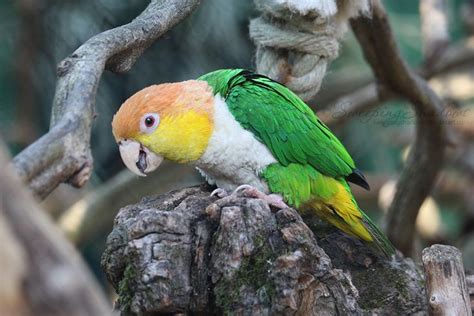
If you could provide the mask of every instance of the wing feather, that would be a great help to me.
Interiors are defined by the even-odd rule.
[[[199,78],[207,81],[213,87],[216,94],[220,93],[225,99],[229,109],[239,123],[246,129],[250,131],[263,143],[268,147],[280,164],[286,166],[292,163],[308,164],[325,175],[336,178],[343,177],[362,186],[366,186],[366,181],[355,166],[354,162],[344,146],[329,129],[299,97],[283,85],[264,76],[245,70],[219,70]]]

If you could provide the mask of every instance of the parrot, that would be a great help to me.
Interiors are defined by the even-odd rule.
[[[272,206],[280,209],[292,207],[303,213],[314,214],[333,225],[348,235],[360,239],[386,257],[391,257],[395,252],[395,248],[386,236],[359,207],[352,193],[348,181],[369,190],[369,184],[341,142],[316,115],[305,102],[284,85],[265,76],[245,69],[220,69],[206,74],[194,80],[153,85],[140,90],[125,101],[114,116],[112,122],[112,131],[119,148],[120,155],[126,167],[139,176],[144,176],[158,168],[164,159],[175,162],[193,165],[203,176],[208,183],[217,187],[212,194],[222,198],[232,192],[244,192],[252,197],[264,199]]]

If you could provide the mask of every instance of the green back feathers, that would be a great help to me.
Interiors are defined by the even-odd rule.
[[[281,192],[286,201],[291,205],[297,208],[309,200],[316,195],[322,199],[330,199],[335,193],[335,188],[324,183],[324,179],[321,173],[317,172],[314,168],[307,164],[303,165],[302,164],[292,163],[285,167],[278,164],[274,164],[269,166],[263,171],[262,175],[274,192]]]
[[[211,72],[197,79],[208,82],[214,93],[224,98],[230,111],[243,128],[253,133],[257,139],[267,146],[279,163],[268,166],[262,173],[272,192],[281,192],[286,201],[297,208],[308,202],[317,214],[351,235],[373,242],[380,251],[389,256],[395,251],[391,243],[369,218],[357,206],[346,180],[368,188],[367,183],[347,151],[341,143],[328,128],[298,96],[284,86],[266,77],[241,69],[227,69]]]
[[[263,143],[267,146],[278,161],[285,166],[291,163],[309,164],[325,175],[333,177],[347,177],[352,174],[355,167],[353,160],[342,144],[327,127],[300,98],[284,86],[266,77],[244,70],[236,69],[215,71],[198,78],[208,82],[213,89],[215,94],[219,94],[225,99],[229,109],[239,123],[246,129],[250,131]]]
[[[232,87],[232,79],[235,79],[238,74],[242,72],[242,69],[224,69],[220,70],[217,70],[206,74],[198,78],[198,80],[202,80],[207,82],[213,89],[214,94],[219,94],[225,99],[228,93]]]

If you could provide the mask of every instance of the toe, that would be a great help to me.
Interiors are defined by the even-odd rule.
[[[284,202],[283,197],[277,194],[269,194],[268,197],[267,202],[271,205],[279,209],[283,209],[288,208],[290,207]]]
[[[237,187],[234,191],[235,194],[243,194],[250,191],[254,190],[255,188],[249,185],[245,184]]]
[[[210,195],[211,197],[215,196],[219,198],[222,198],[227,196],[228,194],[226,190],[225,192],[225,190],[221,188],[216,188],[218,189],[213,190],[211,194]]]
[[[241,197],[245,197],[256,198],[260,196],[260,191],[254,187],[250,185],[244,184],[245,185],[240,185],[240,186],[236,188],[232,194]]]

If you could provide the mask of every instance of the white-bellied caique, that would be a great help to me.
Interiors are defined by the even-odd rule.
[[[218,196],[234,190],[245,190],[252,195],[266,200],[272,205],[283,209],[287,204],[303,212],[309,210],[346,233],[372,244],[388,256],[394,253],[394,248],[387,238],[358,206],[347,182],[351,182],[368,189],[368,185],[362,173],[356,168],[353,160],[342,144],[329,129],[298,96],[283,85],[264,76],[243,69],[226,69],[211,72],[195,80],[155,85],[146,88],[131,96],[120,108],[113,118],[112,127],[124,163],[132,171],[139,175],[144,175],[156,169],[163,159],[195,165],[210,184],[216,185]]]

